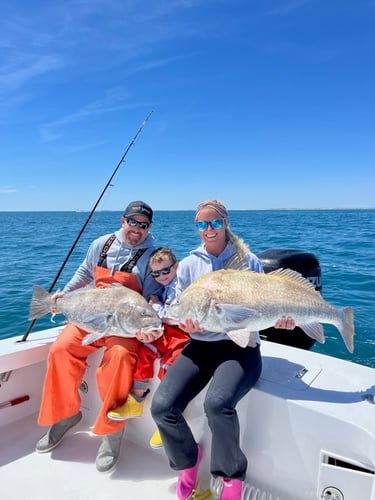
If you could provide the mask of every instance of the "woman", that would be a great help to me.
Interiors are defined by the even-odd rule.
[[[204,408],[212,434],[211,457],[211,472],[213,476],[222,478],[222,486],[221,500],[240,500],[243,482],[246,476],[247,460],[240,447],[239,438],[239,423],[235,406],[251,389],[259,378],[262,366],[258,334],[256,347],[240,347],[229,339],[226,334],[204,331],[197,322],[188,317],[180,328],[190,334],[191,339],[162,380],[153,398],[151,412],[158,427],[172,468],[181,471],[177,485],[177,497],[181,500],[186,500],[190,498],[195,487],[199,465],[202,459],[203,449],[196,442],[183,414],[189,402],[210,382],[204,401]],[[250,252],[246,244],[230,230],[228,213],[225,206],[219,200],[207,200],[200,204],[196,211],[194,220],[204,243],[180,262],[177,273],[177,296],[198,277],[209,272],[224,268],[227,262],[236,254],[237,258],[253,271],[262,272],[262,265],[258,258]],[[278,328],[294,328],[294,321],[290,318],[283,318],[274,326]]]

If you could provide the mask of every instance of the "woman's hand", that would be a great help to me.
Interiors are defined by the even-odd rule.
[[[189,317],[185,319],[185,323],[180,323],[179,326],[180,329],[189,334],[195,333],[199,333],[204,331],[204,329],[200,327],[199,322]]]
[[[275,323],[274,328],[278,329],[282,329],[293,330],[295,327],[295,322],[293,318],[289,316],[288,317],[284,316],[281,317],[283,318],[281,318]]]

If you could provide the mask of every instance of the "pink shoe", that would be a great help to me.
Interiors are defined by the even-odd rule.
[[[199,466],[203,456],[203,451],[202,447],[198,444],[198,455],[196,463],[192,468],[185,469],[180,473],[177,484],[177,496],[179,500],[188,500],[191,496],[196,485],[197,477]]]
[[[223,487],[222,492],[220,498],[220,500],[241,500],[242,492],[242,481],[238,479],[228,479],[224,478],[223,481]]]

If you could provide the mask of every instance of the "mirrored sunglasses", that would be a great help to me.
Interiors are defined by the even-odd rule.
[[[125,217],[125,219],[128,225],[132,227],[136,227],[136,226],[143,230],[145,230],[149,228],[150,224],[149,222],[140,222],[130,217]]]
[[[173,264],[168,267],[163,268],[159,270],[153,271],[151,271],[151,275],[155,278],[159,277],[161,275],[166,275],[170,273],[172,268],[175,265]]]
[[[207,230],[208,226],[215,230],[216,229],[223,229],[224,223],[224,219],[219,218],[221,219],[214,219],[210,221],[197,221],[195,224],[199,231],[203,231]]]

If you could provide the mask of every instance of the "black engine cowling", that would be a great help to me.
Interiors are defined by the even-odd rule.
[[[322,287],[321,270],[319,262],[316,256],[312,253],[296,249],[272,249],[272,248],[257,254],[263,265],[265,273],[281,268],[289,268],[298,272],[312,283],[317,291],[322,292]],[[261,338],[270,341],[305,349],[309,349],[314,345],[315,340],[306,335],[298,326],[293,330],[286,330],[269,328],[260,332]]]

